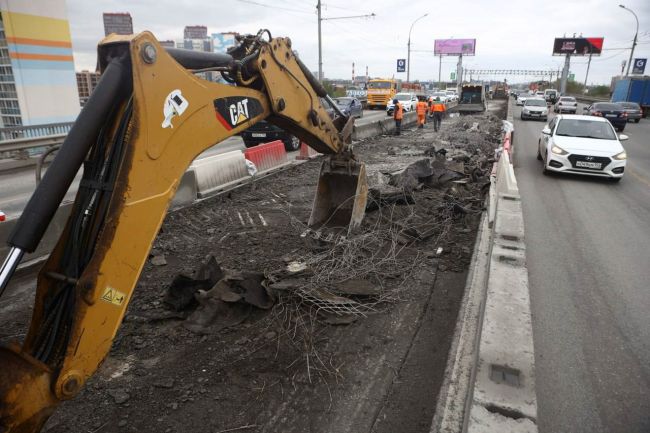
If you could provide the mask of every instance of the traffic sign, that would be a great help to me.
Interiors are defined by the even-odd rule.
[[[454,81],[455,79],[456,81],[456,72],[451,72],[450,75],[450,80]]]
[[[643,75],[645,71],[647,60],[646,58],[636,58],[634,60],[632,74],[636,74]]]
[[[574,73],[570,73],[568,77],[569,82],[570,81],[574,81],[575,79],[575,75]]]
[[[405,72],[406,70],[406,60],[404,59],[397,59],[397,72]]]

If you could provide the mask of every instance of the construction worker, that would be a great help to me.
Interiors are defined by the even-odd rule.
[[[394,108],[393,112],[395,123],[395,135],[400,135],[401,133],[401,124],[403,117],[403,107],[401,103],[396,99],[393,100]]]
[[[433,105],[435,101],[433,96],[430,96],[428,99],[428,106],[429,118],[433,118]]]
[[[446,108],[445,104],[441,102],[439,97],[436,97],[432,107],[433,108],[434,122],[434,131],[438,131],[440,127],[442,118],[445,112],[446,112]]]
[[[420,129],[424,128],[424,124],[426,120],[427,104],[424,99],[424,97],[419,97],[418,102],[416,106],[416,111],[418,119],[418,128]]]

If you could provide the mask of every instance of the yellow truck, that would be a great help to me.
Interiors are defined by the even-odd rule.
[[[372,110],[376,108],[385,109],[388,103],[400,89],[400,81],[393,79],[372,79],[368,81],[367,88],[367,107]]]

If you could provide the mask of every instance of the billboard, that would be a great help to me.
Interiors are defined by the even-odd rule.
[[[448,55],[452,56],[456,55],[473,56],[475,52],[476,39],[443,39],[434,41],[434,55]]]
[[[397,72],[405,72],[406,68],[406,59],[397,59]]]
[[[563,55],[567,54],[579,56],[600,55],[602,50],[604,38],[600,37],[592,37],[584,38],[555,38],[553,50],[553,55]]]

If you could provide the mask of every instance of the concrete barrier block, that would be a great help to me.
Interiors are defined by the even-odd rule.
[[[197,187],[197,194],[199,198],[203,198],[218,190],[224,185],[249,177],[246,167],[244,155],[241,151],[237,150],[204,158],[193,162],[189,169],[194,170]]]
[[[537,410],[535,388],[534,355],[528,286],[527,271],[525,267],[503,263],[493,254],[491,259],[488,289],[479,353],[479,360],[474,391],[474,404],[513,420],[526,418],[536,424]]]
[[[283,141],[277,140],[272,142],[259,145],[245,150],[244,154],[244,158],[254,163],[259,171],[265,171],[287,163],[287,155]]]
[[[196,174],[193,168],[190,168],[183,174],[176,192],[172,200],[171,207],[175,208],[187,206],[194,202],[198,196],[198,191]]]

